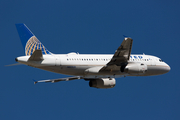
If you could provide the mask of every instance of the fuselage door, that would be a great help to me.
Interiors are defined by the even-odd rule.
[[[156,63],[155,59],[152,58],[151,61],[151,65],[154,66],[156,65]]]

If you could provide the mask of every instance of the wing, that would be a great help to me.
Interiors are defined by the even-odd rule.
[[[61,81],[66,81],[78,79],[83,79],[79,76],[75,76],[71,77],[63,78],[53,79],[41,80],[37,81],[33,80],[35,81],[34,84],[41,82],[49,82],[53,83]]]
[[[129,59],[131,52],[132,45],[133,41],[131,38],[125,38],[120,46],[116,51],[110,62],[106,64],[107,65],[103,67],[100,71],[109,70],[120,70],[120,67],[125,64],[126,64]]]

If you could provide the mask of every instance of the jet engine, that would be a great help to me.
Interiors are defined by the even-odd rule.
[[[124,67],[124,72],[131,74],[142,74],[146,72],[147,70],[147,65],[142,63],[129,63],[128,65]],[[121,69],[121,71],[122,71],[122,70]]]
[[[101,88],[113,88],[115,86],[116,82],[117,81],[113,78],[102,78],[100,79],[94,79],[89,81],[89,85],[90,87]]]

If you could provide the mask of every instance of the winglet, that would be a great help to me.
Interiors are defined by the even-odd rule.
[[[132,38],[125,35],[122,36],[125,38]]]
[[[129,36],[122,35],[124,36],[122,37],[126,37],[125,38]]]

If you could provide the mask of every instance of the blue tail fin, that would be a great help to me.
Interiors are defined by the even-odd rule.
[[[25,50],[25,55],[28,56],[32,55],[34,51],[38,49],[42,50],[42,54],[47,55],[47,54],[51,54],[52,53],[48,51],[44,46],[36,37],[29,29],[25,24],[21,23],[17,24],[16,23],[16,27],[20,38],[23,46]]]

